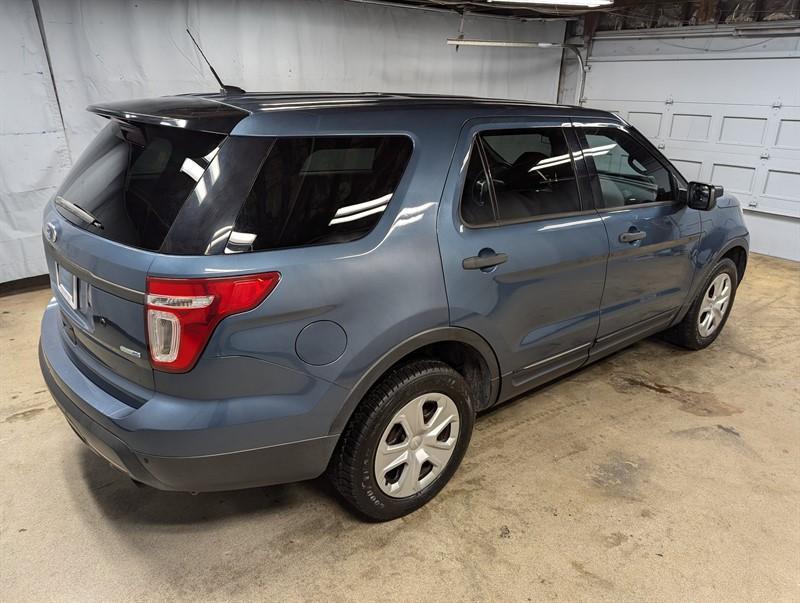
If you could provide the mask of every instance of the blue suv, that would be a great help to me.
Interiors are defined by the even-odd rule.
[[[446,485],[466,452],[477,413],[660,331],[674,343],[696,350],[710,345],[723,329],[748,260],[748,236],[738,202],[713,185],[687,181],[643,136],[613,113],[580,108],[472,98],[392,94],[226,94],[176,96],[97,105],[88,109],[109,120],[45,209],[43,237],[54,297],[43,316],[39,355],[43,376],[71,427],[90,448],[135,480],[163,490],[208,491],[259,486],[314,478],[326,472],[343,498],[369,519],[386,521],[418,509]]]

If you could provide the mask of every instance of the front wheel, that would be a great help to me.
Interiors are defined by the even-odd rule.
[[[668,341],[689,349],[697,350],[707,347],[718,337],[726,322],[733,304],[738,283],[738,275],[735,263],[726,257],[717,263],[682,321],[664,333]]]
[[[419,360],[391,371],[367,395],[358,407],[343,433],[331,464],[330,477],[336,489],[358,511],[372,520],[387,521],[407,514],[423,506],[443,488],[457,469],[469,444],[475,417],[467,385],[462,376],[447,364],[433,360]]]

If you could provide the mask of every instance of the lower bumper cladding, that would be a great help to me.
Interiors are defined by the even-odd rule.
[[[198,492],[228,490],[277,484],[315,478],[324,471],[339,437],[334,435],[227,453],[191,456],[161,456],[134,450],[125,441],[125,430],[119,428],[113,432],[79,407],[89,403],[68,385],[59,374],[48,355],[64,354],[57,362],[70,362],[61,341],[45,341],[46,337],[60,337],[57,332],[46,333],[44,328],[39,347],[39,358],[42,372],[51,394],[70,425],[80,439],[96,453],[135,480],[162,490]],[[203,442],[204,432],[196,431],[197,442]],[[113,425],[112,417],[103,417],[109,425]]]

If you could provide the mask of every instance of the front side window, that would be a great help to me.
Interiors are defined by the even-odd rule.
[[[669,172],[646,148],[624,131],[614,128],[584,128],[585,142],[583,154],[594,162],[601,190],[601,207],[611,208],[648,203],[675,200],[673,181]]]
[[[377,223],[387,207],[408,163],[412,150],[411,140],[404,136],[338,136],[334,137],[302,137],[280,138],[275,141],[235,222],[226,251],[232,253],[352,241],[366,235]]]
[[[571,157],[564,134],[559,127],[551,127],[505,132],[485,133],[482,138],[495,192],[499,221],[518,221],[548,215],[581,211],[580,199]]]
[[[497,220],[502,223],[523,221],[549,215],[561,214],[581,211],[581,205],[571,156],[563,131],[557,127],[487,132],[479,136],[478,143],[483,150],[496,203]],[[482,187],[478,169],[473,167],[477,153],[473,154],[462,199],[462,216],[469,225],[476,225],[469,220],[467,208],[476,208],[477,190]],[[483,215],[483,224],[489,222]]]

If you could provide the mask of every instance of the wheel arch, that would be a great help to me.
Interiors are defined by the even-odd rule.
[[[708,274],[721,259],[729,258],[737,265],[738,281],[737,285],[741,282],[747,263],[749,252],[749,243],[747,237],[736,237],[729,240],[714,253],[711,260],[706,262],[699,270],[702,272],[695,278],[692,288],[683,305],[672,321],[671,326],[680,323],[690,308],[695,298],[706,279]]]
[[[736,264],[738,283],[741,283],[747,266],[748,258],[748,252],[746,247],[740,243],[735,243],[723,249],[721,256],[717,260],[725,258],[729,258]]]
[[[417,334],[391,349],[366,371],[349,393],[341,409],[333,421],[329,433],[333,434],[341,433],[358,405],[369,390],[391,369],[412,359],[422,357],[436,358],[449,364],[465,377],[475,398],[476,410],[483,410],[491,406],[497,401],[500,388],[500,371],[498,362],[493,350],[487,341],[472,330],[451,326],[436,328]]]

